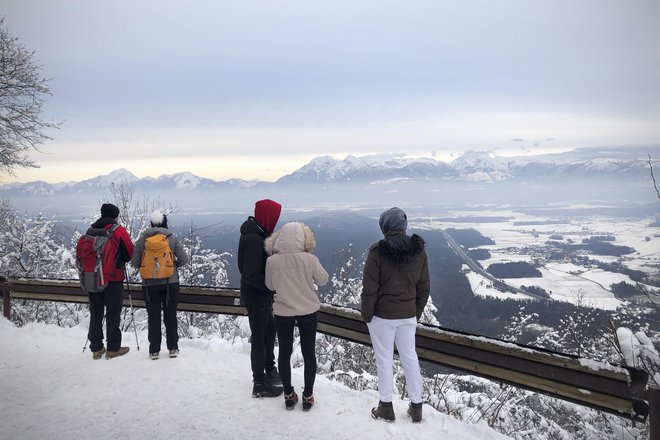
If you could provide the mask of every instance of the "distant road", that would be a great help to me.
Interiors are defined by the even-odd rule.
[[[494,284],[501,284],[506,286],[510,290],[515,293],[518,293],[532,298],[539,299],[548,300],[549,298],[536,294],[532,293],[511,285],[501,280],[494,277],[487,272],[466,253],[460,244],[453,239],[448,233],[441,229],[440,231],[450,246],[454,251],[468,266],[473,272],[477,273],[493,282]]]

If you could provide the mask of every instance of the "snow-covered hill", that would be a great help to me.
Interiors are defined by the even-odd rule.
[[[484,424],[472,425],[464,424],[425,405],[423,423],[414,425],[405,413],[407,402],[396,399],[394,403],[397,420],[392,424],[370,418],[370,409],[379,399],[376,391],[358,392],[320,376],[316,379],[315,392],[316,404],[310,412],[303,412],[298,404],[296,411],[286,412],[282,398],[252,399],[249,348],[247,341],[237,341],[233,346],[224,340],[180,339],[181,357],[173,359],[148,360],[146,336],[141,334],[142,351],[136,350],[134,333],[124,334],[124,344],[132,348],[127,355],[111,360],[93,360],[89,351],[80,353],[87,333],[84,324],[70,329],[33,323],[19,329],[5,319],[0,317],[0,343],[2,347],[0,385],[0,438],[65,440],[78,439],[241,439],[372,439],[394,438],[411,440],[451,438],[464,440],[507,439]],[[293,369],[293,384],[300,390],[303,381],[301,369]]]

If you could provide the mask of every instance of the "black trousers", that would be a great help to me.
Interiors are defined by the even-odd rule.
[[[247,310],[251,334],[251,350],[250,354],[253,377],[254,382],[263,382],[267,371],[275,369],[274,349],[276,334],[272,309],[273,299],[271,294],[249,293],[245,294],[241,293],[241,299]]]
[[[171,284],[143,286],[143,292],[147,307],[148,317],[148,327],[149,353],[158,353],[160,350],[162,337],[161,324],[161,310],[163,310],[163,319],[166,331],[166,342],[168,350],[178,349],[178,339],[177,310],[179,295],[179,283],[169,283]]]
[[[90,348],[93,352],[103,349],[103,337],[104,339],[102,324],[105,310],[106,319],[107,351],[118,351],[121,345],[122,336],[119,328],[120,322],[120,314],[122,306],[122,282],[109,282],[105,290],[97,293],[88,293],[90,313],[90,321],[88,333],[88,338],[90,342]]]
[[[301,349],[304,363],[304,393],[307,397],[312,395],[316,375],[317,365],[315,350],[315,343],[318,318],[316,312],[312,314],[299,316],[275,316],[275,322],[279,344],[278,365],[284,391],[286,394],[290,394],[292,390],[291,379],[291,367],[290,360],[293,349],[293,342],[294,328],[297,323],[299,329]]]

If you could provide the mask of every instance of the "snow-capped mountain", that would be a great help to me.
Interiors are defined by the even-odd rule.
[[[449,165],[431,158],[410,158],[403,155],[373,155],[358,157],[350,155],[342,160],[335,159],[329,156],[318,157],[294,172],[279,179],[278,183],[294,184],[299,183],[322,183],[356,181],[380,181],[398,178],[409,178],[417,181],[422,180],[450,179],[457,177],[457,173]]]
[[[607,176],[615,177],[622,176],[643,176],[647,174],[648,163],[642,158],[623,157],[619,154],[612,154],[608,151],[592,151],[592,157],[583,151],[560,154],[529,156],[499,157],[490,152],[480,151],[468,151],[449,164],[459,174],[462,179],[469,181],[492,182],[518,178],[528,179],[541,178],[555,178],[559,179]]]
[[[141,191],[159,193],[171,191],[178,191],[209,190],[221,188],[230,189],[240,189],[249,188],[260,183],[256,181],[248,181],[240,179],[231,179],[224,182],[197,176],[189,172],[162,175],[156,178],[151,177],[139,178],[126,169],[117,169],[108,174],[77,182],[71,182],[51,184],[43,181],[38,181],[26,183],[12,183],[0,186],[0,193],[9,196],[17,194],[37,196],[43,196],[66,193],[104,193],[111,189],[113,185],[118,186],[124,184],[129,185],[137,191]]]
[[[144,179],[139,184],[147,189],[162,190],[173,190],[188,191],[192,190],[213,188],[219,184],[217,181],[197,176],[189,172],[182,172],[169,175],[162,175],[155,179],[148,180]]]
[[[46,182],[42,181],[37,181],[24,184],[17,184],[17,183],[6,185],[7,188],[17,190],[26,194],[38,196],[45,196],[54,194],[55,190],[54,186]]]
[[[117,185],[122,183],[129,184],[133,184],[139,180],[137,176],[125,169],[121,168],[113,171],[107,175],[103,175],[90,179],[85,180],[70,186],[71,190],[80,191],[95,189],[95,190],[108,188],[113,185]]]
[[[509,162],[506,158],[498,157],[489,152],[481,151],[468,151],[450,163],[451,167],[465,180],[477,182],[486,182],[501,181],[513,177],[509,168]]]
[[[426,182],[440,182],[460,184],[479,183],[493,183],[521,179],[525,181],[566,182],[576,179],[605,178],[613,181],[622,178],[633,183],[648,179],[648,160],[645,152],[636,151],[623,155],[620,150],[582,149],[565,153],[531,156],[501,157],[485,151],[468,151],[449,164],[430,158],[414,158],[401,154],[357,156],[350,155],[343,159],[336,159],[329,156],[319,156],[292,173],[284,176],[274,183],[233,179],[221,181],[200,177],[188,172],[152,177],[139,178],[126,169],[118,169],[108,174],[81,181],[52,184],[41,181],[26,183],[13,183],[0,186],[0,197],[24,196],[29,197],[81,194],[106,194],[113,185],[128,184],[136,191],[151,194],[175,194],[198,193],[223,189],[235,192],[267,188],[271,189],[297,187],[306,188],[306,185],[358,183],[365,187],[376,188],[386,186],[390,189]]]

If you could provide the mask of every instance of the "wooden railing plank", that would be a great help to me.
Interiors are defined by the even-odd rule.
[[[648,375],[642,371],[606,363],[589,361],[573,356],[426,325],[418,325],[416,338],[418,355],[421,360],[462,370],[468,373],[511,384],[636,420],[644,420],[648,413],[648,404],[645,399],[645,392]],[[84,303],[88,302],[88,294],[81,289],[77,281],[21,279],[8,281],[3,287],[7,298]],[[240,300],[240,293],[235,289],[181,286],[178,310],[183,311],[240,315],[245,315],[246,311]],[[371,344],[367,326],[362,320],[359,311],[323,303],[319,312],[318,331],[366,345]],[[130,283],[130,293],[134,307],[144,307],[141,285]],[[124,290],[124,305],[129,306],[128,292]]]

